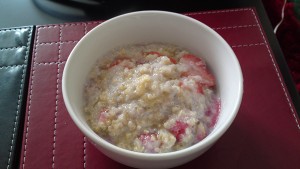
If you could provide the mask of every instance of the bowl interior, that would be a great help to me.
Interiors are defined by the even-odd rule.
[[[214,130],[204,141],[222,135],[224,131],[228,128],[235,116],[240,104],[242,92],[242,76],[239,64],[234,53],[224,40],[216,33],[205,25],[193,19],[177,14],[159,11],[145,11],[142,12],[127,14],[117,17],[101,24],[88,33],[76,46],[71,53],[64,70],[63,77],[63,94],[66,106],[72,118],[77,125],[90,139],[96,143],[101,140],[87,125],[83,111],[83,89],[87,79],[87,76],[97,60],[105,55],[111,50],[117,47],[129,44],[149,43],[154,42],[170,43],[184,48],[196,55],[204,58],[217,81],[218,93],[221,99],[221,114]]]

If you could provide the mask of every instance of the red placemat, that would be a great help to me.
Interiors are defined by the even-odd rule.
[[[221,139],[207,152],[193,161],[182,166],[179,168],[194,168],[198,167],[207,168],[257,168],[300,168],[300,130],[299,121],[275,60],[254,9],[250,8],[212,11],[186,14],[203,22],[218,32],[232,47],[240,62],[244,77],[244,95],[240,110],[233,124]],[[85,168],[89,169],[96,168],[125,168],[127,167],[106,157],[89,143],[74,124],[68,114],[63,101],[61,87],[61,79],[65,62],[70,52],[80,38],[101,22],[84,22],[79,23],[37,26],[31,71],[23,141],[20,168],[30,169],[35,168]]]

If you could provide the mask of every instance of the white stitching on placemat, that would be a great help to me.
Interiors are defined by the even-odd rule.
[[[265,43],[257,43],[253,44],[249,44],[237,45],[233,45],[230,47],[234,48],[245,47],[258,46],[265,45]]]
[[[212,11],[198,12],[191,13],[186,14],[184,14],[189,16],[192,15],[196,15],[201,14],[199,15],[210,14],[225,13],[233,12],[248,11],[252,9],[250,8],[243,8],[239,9],[235,9],[221,10]]]
[[[39,35],[40,33],[40,29],[53,28],[59,27],[56,25],[49,25],[47,26],[40,26],[38,29],[37,33],[37,37],[41,36]],[[41,39],[37,38],[36,40],[36,44],[40,43],[39,40]]]
[[[86,138],[84,135],[83,140],[83,168],[86,169]],[[84,34],[87,34],[87,24],[84,24],[84,32],[85,30]]]
[[[60,61],[58,62],[36,62],[33,64],[38,65],[51,65],[58,64],[58,65],[66,63],[66,61]]]
[[[58,106],[59,89],[59,85],[60,71],[60,66],[61,65],[57,64],[57,74],[56,85],[56,89],[55,106],[55,113],[54,124],[53,141],[53,146],[52,163],[52,168],[54,169],[55,167],[55,156],[56,140],[56,136],[57,122]],[[58,63],[60,62],[61,54],[61,44],[60,42],[58,45]],[[60,24],[59,29],[59,40],[61,43],[62,38],[62,27]]]
[[[81,23],[69,23],[59,25],[61,26],[65,26],[63,27],[68,26],[81,26],[86,24],[83,22],[79,22]]]
[[[27,148],[28,138],[29,128],[30,120],[31,108],[32,98],[32,94],[34,78],[35,76],[34,77],[35,71],[35,65],[32,66],[31,79],[31,83],[29,84],[30,86],[29,99],[28,110],[26,126],[25,141],[24,150],[23,157],[24,155],[23,159],[22,168],[24,169],[25,167],[26,158]],[[35,62],[35,57],[37,53],[36,52],[36,46],[34,46],[34,54],[32,60],[33,58],[33,62]],[[38,30],[37,32],[37,36],[35,42],[36,44],[39,37]]]
[[[259,25],[255,24],[251,24],[253,25],[243,25],[233,26],[221,27],[211,28],[215,30],[217,30],[230,29],[245,28],[252,27],[256,27]]]
[[[280,82],[282,88],[284,92],[284,94],[287,100],[289,107],[296,122],[296,124],[299,130],[300,128],[300,126],[298,120],[296,116],[296,114],[293,108],[285,87],[280,75],[280,74],[273,58],[268,44],[267,43],[266,39],[262,31],[261,26],[259,26],[259,29],[264,41],[266,47],[268,52],[273,65],[276,72],[278,78]],[[258,19],[257,18],[252,8],[251,11],[255,19],[257,24],[259,25]]]
[[[18,95],[17,108],[15,116],[14,126],[13,131],[9,153],[8,161],[7,165],[7,169],[10,167],[11,157],[12,151],[14,144],[15,138],[16,128],[20,113],[19,109],[20,109],[21,100],[22,94],[23,85],[24,81],[25,73],[27,66],[26,67],[27,57],[26,57],[29,53],[29,47],[31,35],[31,31],[30,30],[27,38],[27,45],[25,54],[24,59],[23,68],[21,78],[20,86]],[[28,26],[26,29],[30,29],[31,30]]]
[[[86,23],[82,24],[84,25],[84,35],[87,34],[87,24]]]
[[[58,67],[60,67],[58,63],[57,65],[57,72],[56,87],[56,92],[55,103],[54,124],[53,139],[53,144],[52,159],[52,168],[55,168],[55,156],[56,140],[56,136],[57,122],[58,106],[58,92],[59,80],[60,72],[59,74],[60,68]]]
[[[99,24],[103,22],[104,21],[93,21],[85,23],[88,25],[95,24]]]
[[[84,161],[83,166],[84,169],[86,168],[86,137],[84,137],[83,140],[84,140],[83,147],[84,147],[83,152],[84,153],[83,160]]]
[[[65,41],[61,42],[42,42],[37,44],[35,44],[39,46],[46,45],[60,44],[71,43],[76,43],[79,41]]]
[[[53,28],[59,27],[59,25],[47,25],[45,26],[39,26],[38,30],[39,29],[40,31],[40,29]],[[37,38],[37,40],[38,40],[38,39]]]

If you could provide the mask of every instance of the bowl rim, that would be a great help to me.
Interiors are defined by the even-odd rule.
[[[79,41],[72,50],[67,60],[63,71],[62,80],[62,91],[63,99],[69,114],[76,125],[87,138],[93,142],[98,144],[105,149],[109,149],[109,150],[123,155],[141,159],[170,159],[174,157],[181,157],[189,154],[193,154],[203,148],[208,146],[218,140],[227,130],[232,123],[235,118],[237,114],[242,100],[243,92],[243,77],[240,65],[238,60],[235,54],[232,49],[226,41],[216,32],[211,28],[202,22],[185,15],[173,12],[157,10],[146,10],[140,11],[132,12],[120,15],[112,18],[101,23],[95,27],[80,39]],[[84,41],[92,37],[96,29],[100,29],[107,24],[113,21],[128,17],[129,17],[142,14],[158,14],[169,15],[173,17],[178,17],[198,25],[212,34],[224,45],[226,49],[231,55],[235,65],[238,70],[238,81],[239,83],[237,88],[238,92],[237,99],[234,105],[232,106],[233,108],[231,115],[226,122],[221,125],[215,132],[211,133],[206,137],[202,140],[195,144],[184,149],[170,152],[162,153],[147,153],[137,152],[121,148],[107,141],[99,136],[90,129],[86,129],[85,125],[79,120],[77,116],[74,112],[68,98],[68,94],[66,85],[67,83],[68,70],[72,61],[73,56]]]

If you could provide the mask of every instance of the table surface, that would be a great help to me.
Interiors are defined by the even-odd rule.
[[[299,116],[300,113],[300,101],[298,93],[293,82],[287,65],[267,15],[261,0],[231,0],[218,2],[212,1],[201,1],[185,0],[184,2],[181,0],[166,0],[162,1],[154,0],[150,1],[130,0],[67,0],[63,1],[55,0],[33,0],[29,1],[19,0],[11,0],[9,1],[0,1],[0,28],[5,28],[22,26],[35,25],[52,24],[83,21],[104,20],[124,13],[142,10],[163,10],[183,13],[188,12],[221,9],[248,7],[255,7],[259,16],[273,52],[275,56],[284,79]]]
[[[213,1],[173,0],[166,0],[162,1],[154,0],[150,1],[132,0],[68,0],[61,2],[58,0],[31,0],[27,1],[21,0],[0,1],[0,28],[7,28],[32,25],[37,25],[54,24],[70,22],[101,20],[105,20],[118,15],[129,12],[143,10],[163,10],[177,12],[181,13],[188,12],[235,8],[248,7],[254,7],[258,15],[265,33],[282,74],[292,100],[299,117],[300,115],[300,101],[299,96],[291,77],[290,73],[279,44],[277,40],[261,0],[232,0],[217,2]],[[84,2],[84,4],[79,4],[79,2]]]

